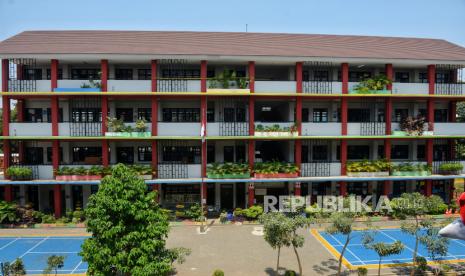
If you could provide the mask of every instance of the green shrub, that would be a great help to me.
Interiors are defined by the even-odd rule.
[[[227,214],[228,216],[227,212],[221,212],[219,219],[220,219],[220,223],[224,224],[227,223],[228,219],[227,218]]]
[[[382,172],[389,171],[391,167],[391,164],[386,160],[382,159],[380,160],[376,160],[372,161],[368,160],[358,161],[347,162],[347,172]]]
[[[184,213],[185,217],[193,219],[197,221],[199,220],[199,219],[202,215],[202,207],[200,204],[196,203],[195,203],[189,207]]]
[[[424,257],[421,257],[417,256],[416,259],[416,263],[417,265],[415,269],[418,273],[418,274],[423,275],[425,271],[426,272],[428,268],[427,261]]]
[[[462,171],[463,169],[463,165],[459,163],[444,163],[439,166],[439,170],[445,172],[457,172],[457,173]]]
[[[19,221],[19,218],[17,210],[17,206],[16,204],[5,201],[0,201],[0,223],[14,223]]]
[[[216,163],[210,164],[207,168],[207,174],[223,175],[234,174],[250,174],[250,169],[249,164],[245,163],[234,163],[226,162],[228,163],[220,164]]]
[[[255,220],[258,219],[259,216],[263,214],[263,207],[259,205],[254,205],[244,210],[244,216],[249,219]]]
[[[55,217],[53,215],[47,214],[42,214],[41,219],[41,223],[55,223],[56,221]]]
[[[448,205],[444,203],[443,199],[440,197],[436,195],[432,195],[432,196],[428,198],[427,202],[428,206],[428,214],[433,215],[438,215],[443,214],[447,211],[448,207]]]
[[[299,170],[298,166],[292,163],[288,163],[275,161],[270,161],[272,162],[266,162],[256,163],[253,171],[256,173],[266,174],[287,173],[294,173],[299,172]]]
[[[234,216],[236,217],[240,217],[244,215],[243,212],[245,211],[241,208],[236,208],[233,213]]]
[[[217,269],[213,272],[212,276],[224,276],[224,272],[222,270],[218,269]]]
[[[291,270],[286,270],[284,276],[296,276],[297,275],[295,271]]]
[[[13,167],[9,167],[6,172],[7,174],[11,179],[12,180],[31,180],[33,175],[32,170],[31,168],[25,167],[11,166]]]
[[[365,276],[369,273],[368,272],[367,268],[363,267],[359,267],[358,269],[357,267],[357,275],[360,276]]]

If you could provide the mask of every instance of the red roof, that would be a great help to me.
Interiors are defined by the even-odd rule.
[[[26,54],[116,54],[143,55],[209,55],[307,57],[362,58],[465,61],[465,48],[444,40],[436,39],[366,36],[298,34],[270,33],[200,32],[150,31],[26,31],[12,37],[0,43],[0,53],[5,55]]]

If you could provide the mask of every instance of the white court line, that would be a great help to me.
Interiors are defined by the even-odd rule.
[[[378,231],[387,237],[395,242],[396,241],[398,241],[389,235],[383,232],[385,230],[380,230],[382,231]],[[409,247],[404,244],[405,248],[406,248],[412,252],[413,254],[414,250],[413,249]],[[418,249],[417,252],[417,256],[425,257],[423,255],[418,252]],[[414,241],[415,243],[415,240]]]
[[[346,246],[346,250],[351,254],[357,259],[364,265],[365,265],[364,261],[363,261],[356,255],[347,247]],[[343,246],[344,245],[331,234],[329,234],[336,242]]]
[[[13,243],[19,239],[19,238],[14,239],[16,240],[11,241],[5,245],[0,248],[0,250],[4,249],[5,248]]]
[[[46,237],[46,238],[36,244],[22,255],[18,258],[22,258],[27,254],[31,252],[31,251],[37,247],[42,243],[48,239],[48,237]]]
[[[80,265],[82,264],[82,259],[71,272],[71,274],[75,272]]]
[[[49,252],[39,251],[35,251],[33,252],[29,252],[29,254],[76,254],[79,252],[61,252],[57,251]]]

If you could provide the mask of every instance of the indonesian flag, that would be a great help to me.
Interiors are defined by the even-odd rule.
[[[206,124],[202,123],[200,134],[200,135],[202,139],[202,141],[205,139],[206,131],[205,125]]]

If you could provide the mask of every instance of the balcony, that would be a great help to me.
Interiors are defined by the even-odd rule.
[[[303,93],[314,94],[341,94],[342,92],[342,82],[322,81],[303,81]]]
[[[10,136],[51,136],[52,134],[52,124],[50,123],[32,122],[23,122],[19,123],[10,123],[9,128],[10,132]]]
[[[461,122],[448,122],[446,123],[434,123],[434,134],[439,135],[465,135],[465,123]]]
[[[207,124],[207,135],[210,136],[248,136],[249,134],[249,123],[247,122],[212,122]]]
[[[339,122],[304,122],[306,123],[302,123],[302,135],[305,136],[340,136],[341,134],[341,123]]]
[[[100,122],[68,122],[64,123],[59,123],[59,135],[62,136],[72,136],[76,137],[91,136],[102,136],[102,129],[101,131],[102,123]]]
[[[159,122],[158,125],[158,136],[200,136],[201,125],[200,122]]]
[[[296,93],[296,82],[294,81],[255,81],[255,92],[258,93]]]
[[[158,166],[158,179],[168,179],[191,178],[201,178],[201,165],[199,164],[172,163],[159,163]]]
[[[201,84],[200,80],[184,79],[158,79],[157,82],[157,91],[160,92],[200,92],[201,90]]]
[[[378,136],[385,135],[385,123],[383,122],[358,122],[356,123],[348,123],[348,126],[347,131],[349,136]]]
[[[394,81],[393,86],[392,93],[395,94],[409,94],[428,95],[429,93],[429,84],[427,83],[395,83]]]
[[[150,92],[151,90],[151,81],[149,80],[109,80],[108,83],[108,91],[115,92]]]
[[[339,176],[341,173],[341,163],[339,162],[315,161],[317,162],[307,163],[302,163],[301,166],[301,176],[306,177],[320,177]]]

